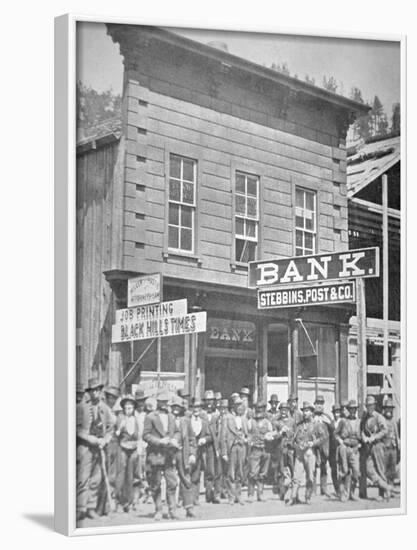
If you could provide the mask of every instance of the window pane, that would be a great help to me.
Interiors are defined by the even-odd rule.
[[[248,195],[257,196],[257,184],[258,180],[256,177],[252,177],[248,176],[247,181],[247,193]]]
[[[170,177],[178,178],[179,180],[180,176],[180,170],[181,160],[178,156],[171,155],[170,158]]]
[[[299,228],[304,228],[304,218],[300,216],[296,216],[296,227]]]
[[[174,180],[170,180],[169,187],[169,197],[171,200],[180,201],[180,187],[181,185],[179,181]]]
[[[247,214],[248,216],[256,218],[257,216],[257,199],[247,197]]]
[[[304,192],[301,190],[300,189],[296,189],[296,206],[299,207],[303,208],[304,206]]]
[[[242,239],[236,239],[235,244],[235,251],[236,261],[240,262],[243,261],[242,256],[242,255],[244,251],[245,244],[248,242]]]
[[[193,161],[189,159],[183,159],[183,180],[186,180],[192,182],[194,181],[194,165],[195,165],[194,161]]]
[[[237,213],[245,215],[246,211],[245,209],[245,205],[246,201],[245,202],[245,197],[240,195],[236,195],[236,211]]]
[[[236,234],[244,236],[245,235],[244,230],[244,220],[240,218],[236,218]]]
[[[309,249],[313,249],[313,235],[309,233],[305,233],[305,247]]]
[[[303,243],[303,233],[300,231],[296,231],[296,246],[298,247],[302,247]]]
[[[256,237],[256,229],[257,223],[253,221],[249,220],[247,220],[246,223],[246,235],[250,237]]]
[[[254,261],[256,258],[256,246],[257,246],[256,242],[252,241],[248,243],[247,262],[252,261]]]
[[[175,204],[169,204],[169,224],[175,225],[179,225],[179,206]]]
[[[190,204],[194,204],[194,185],[190,183],[184,182],[183,185],[183,193],[182,202]]]
[[[296,248],[296,256],[303,256],[304,254],[304,252],[302,248]]]
[[[236,192],[244,194],[245,192],[245,177],[244,175],[240,173],[236,173]]]
[[[311,211],[313,211],[315,210],[314,205],[314,196],[316,196],[312,193],[306,193],[306,208]]]
[[[305,228],[312,231],[314,230],[314,217],[309,217],[307,214],[305,221]],[[309,212],[306,213],[309,214]]]
[[[179,241],[178,237],[179,235],[179,231],[177,227],[169,226],[169,230],[168,247],[178,249],[179,247]]]
[[[181,207],[181,226],[191,228],[192,226],[192,209],[189,207],[182,206],[184,207]]]
[[[181,249],[191,251],[192,249],[192,230],[187,228],[182,228],[181,231]]]

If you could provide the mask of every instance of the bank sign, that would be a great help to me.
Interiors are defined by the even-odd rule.
[[[308,256],[299,256],[291,258],[284,258],[249,262],[248,279],[248,285],[252,288],[259,288],[269,286],[287,286],[297,283],[312,283],[335,280],[374,277],[379,277],[379,247],[366,248],[333,253]]]
[[[282,287],[267,289],[258,289],[258,309],[274,309],[282,307],[297,307],[309,305],[321,305],[351,302],[355,302],[355,284],[351,281],[347,281],[343,283],[329,283],[304,286]]]

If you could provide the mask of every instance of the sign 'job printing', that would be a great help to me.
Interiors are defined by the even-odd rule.
[[[344,251],[343,252],[288,258],[284,258],[249,262],[249,287],[256,288],[256,287],[284,285],[342,279],[379,277],[379,247]]]

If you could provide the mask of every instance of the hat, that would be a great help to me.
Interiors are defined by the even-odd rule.
[[[226,407],[226,409],[229,405],[228,400],[226,399],[221,399],[220,402],[219,406],[222,407]]]
[[[298,401],[298,395],[294,393],[293,393],[288,397],[288,401]]]
[[[341,407],[344,408],[346,407],[347,408],[349,404],[349,401],[346,399],[345,399],[341,401]]]
[[[127,395],[123,396],[120,402],[120,405],[122,409],[123,409],[126,404],[130,402],[130,404],[131,402],[136,409],[136,402],[134,397],[130,394]]]
[[[118,387],[112,386],[106,386],[104,389],[104,393],[112,396],[116,398],[118,398],[120,395],[120,391]]]
[[[222,399],[222,395],[221,392],[215,392],[214,397],[216,400],[220,400]]]
[[[156,399],[159,401],[169,401],[169,394],[167,390],[165,389],[160,389],[157,394]]]
[[[338,403],[334,403],[332,407],[332,411],[336,411],[339,410],[340,412],[341,408],[341,404]]]
[[[255,409],[258,410],[267,408],[266,407],[266,403],[263,401],[258,401],[255,405]]]
[[[239,393],[240,395],[244,395],[248,396],[250,395],[250,391],[249,388],[245,387],[242,387]]]
[[[84,387],[81,383],[77,383],[76,388],[76,393],[84,393],[85,391]]]
[[[301,409],[302,410],[309,409],[313,411],[314,411],[314,406],[310,403],[306,401],[304,401],[302,406]]]
[[[277,402],[279,401],[278,396],[277,394],[271,394],[269,401],[269,403],[273,402]]]
[[[177,395],[173,395],[171,399],[170,406],[172,407],[176,406],[182,408],[184,408],[183,399]]]
[[[238,397],[233,400],[233,405],[239,405],[243,404],[243,400],[239,397]]]
[[[204,394],[204,399],[207,400],[215,399],[215,396],[213,390],[206,390]]]
[[[239,394],[236,392],[235,392],[231,394],[230,399],[233,401],[237,399],[238,398],[240,398]]]
[[[186,398],[190,396],[190,393],[184,388],[182,388],[177,391],[177,395],[182,398]]]
[[[365,404],[366,405],[375,405],[376,403],[376,401],[374,397],[375,396],[369,395],[366,397]]]
[[[358,408],[358,404],[357,404],[356,400],[349,400],[347,406],[347,408]]]
[[[100,382],[98,377],[96,376],[89,379],[86,391],[94,390],[95,389],[99,389],[103,388],[103,384]]]
[[[323,404],[325,403],[325,399],[324,398],[322,395],[317,395],[315,400],[314,404],[318,403]]]
[[[288,409],[289,407],[287,403],[283,401],[282,403],[281,401],[278,408],[281,409]]]
[[[193,402],[192,407],[200,407],[200,409],[203,405],[202,401],[198,398],[195,398]]]
[[[383,403],[383,408],[393,408],[395,407],[391,398],[388,398],[385,403],[384,405]]]
[[[145,400],[146,398],[146,396],[144,390],[141,388],[137,388],[135,392],[134,397],[136,401]]]

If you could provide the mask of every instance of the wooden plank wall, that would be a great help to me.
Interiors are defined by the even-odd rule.
[[[126,160],[127,171],[126,216],[132,225],[125,234],[124,251],[124,268],[136,271],[162,271],[167,275],[240,286],[246,286],[246,273],[231,268],[233,240],[232,235],[232,183],[235,167],[241,165],[250,172],[261,175],[262,215],[261,224],[262,258],[294,255],[293,206],[295,185],[310,187],[319,193],[319,253],[347,248],[347,228],[346,165],[344,148],[327,145],[273,128],[166,95],[155,90],[159,81],[148,87],[141,86],[140,81],[129,79],[126,89],[128,142]],[[197,260],[186,260],[169,256],[164,263],[166,219],[166,175],[168,154],[172,152],[187,155],[197,159],[199,167],[197,224],[198,228]]]
[[[86,384],[90,375],[96,372],[106,384],[107,380],[112,318],[112,293],[102,271],[121,266],[120,228],[122,209],[118,195],[118,186],[123,184],[122,178],[117,174],[124,160],[117,141],[82,154],[77,157],[77,250],[76,254],[77,270],[77,300],[76,317],[78,341],[77,381]]]

